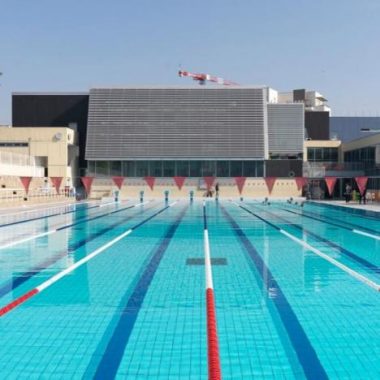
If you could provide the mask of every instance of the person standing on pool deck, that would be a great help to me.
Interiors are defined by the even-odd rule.
[[[367,189],[365,188],[363,192],[362,198],[363,202],[363,204],[366,204],[367,196]]]
[[[345,194],[344,192],[345,198],[346,203],[348,203],[351,197],[351,187],[347,182],[345,189]]]
[[[220,197],[219,196],[219,186],[218,181],[215,185],[215,188],[216,198]]]

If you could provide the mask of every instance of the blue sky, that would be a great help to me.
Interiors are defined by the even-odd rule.
[[[298,88],[316,89],[328,97],[334,115],[380,115],[379,91],[380,85],[380,0],[320,0],[316,1],[296,0],[120,0],[2,0],[0,16],[0,70],[5,74],[0,79],[0,124],[11,123],[11,93],[18,91],[86,91],[92,86],[148,84],[181,85],[191,84],[189,79],[176,77],[179,63],[185,69],[217,75],[244,84],[265,84],[279,90]]]

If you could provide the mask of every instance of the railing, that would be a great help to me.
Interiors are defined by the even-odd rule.
[[[35,158],[31,156],[18,153],[4,151],[0,151],[0,171],[1,175],[11,176],[18,175],[23,176],[40,177],[44,177],[44,168],[36,165]]]
[[[10,152],[6,151],[0,151],[0,164],[18,165],[21,166],[36,166],[35,157],[19,153]]]
[[[73,196],[70,192],[62,192],[58,195],[55,189],[51,189],[39,188],[30,190],[27,195],[24,189],[20,188],[7,188],[5,189],[0,189],[0,205],[18,202],[23,202],[27,200],[37,202],[49,201],[55,199],[59,199],[68,198]]]
[[[304,162],[303,167],[303,176],[311,178],[321,178],[329,175],[329,172],[342,173],[342,177],[346,172],[358,172],[364,171],[365,167],[362,162],[347,162],[343,163],[333,162]]]

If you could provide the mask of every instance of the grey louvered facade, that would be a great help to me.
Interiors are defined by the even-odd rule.
[[[305,131],[304,120],[304,107],[303,103],[292,103],[290,104],[268,104],[268,149],[270,155],[297,155],[303,153],[303,147]]]
[[[206,88],[185,87],[173,88],[111,88],[107,89],[93,88],[90,92],[86,156],[86,160],[171,159],[264,159],[267,153],[266,142],[266,89],[254,87],[214,88],[210,87]]]

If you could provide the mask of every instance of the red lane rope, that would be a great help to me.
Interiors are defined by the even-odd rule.
[[[218,342],[216,321],[216,317],[214,295],[213,289],[207,287],[206,292],[207,316],[207,327],[208,349],[208,376],[209,380],[221,380],[221,376],[220,359]]]
[[[27,300],[32,297],[39,292],[38,289],[32,289],[32,290],[26,293],[0,309],[0,317],[1,317],[13,309]]]

